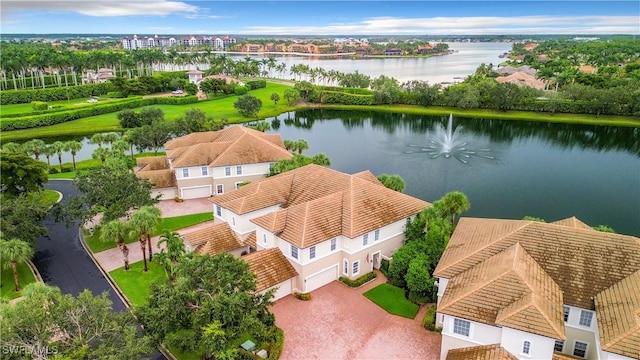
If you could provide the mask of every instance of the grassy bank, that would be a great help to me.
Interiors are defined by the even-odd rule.
[[[640,127],[640,117],[631,117],[603,115],[598,117],[588,114],[557,114],[519,111],[504,111],[477,109],[464,109],[441,107],[426,107],[403,105],[357,106],[349,105],[327,105],[315,104],[311,106],[307,104],[288,106],[284,99],[284,91],[291,86],[285,83],[268,82],[266,88],[254,90],[248,93],[262,100],[263,106],[257,117],[261,119],[276,116],[285,112],[313,108],[319,108],[343,110],[391,112],[421,115],[445,115],[452,114],[457,117],[512,120],[537,121],[559,123],[615,126]],[[97,116],[89,117],[51,126],[29,129],[0,132],[0,139],[4,142],[56,136],[82,136],[100,132],[121,131],[116,112]],[[225,118],[231,123],[242,123],[257,120],[255,119],[242,117],[233,106],[238,96],[233,96],[224,98],[208,100],[186,105],[160,105],[154,106],[164,110],[165,118],[172,121],[183,115],[189,108],[199,108],[217,120]],[[281,101],[276,105],[270,99],[270,95],[275,92],[280,95]]]
[[[2,269],[0,282],[1,286],[0,290],[1,298],[9,300],[14,299],[22,296],[22,292],[15,292],[15,287],[12,270],[8,269]],[[20,286],[23,289],[27,285],[31,283],[35,282],[35,278],[29,267],[25,262],[18,263],[18,274]]]
[[[147,303],[150,292],[150,287],[151,283],[161,281],[167,281],[167,274],[158,262],[148,261],[148,272],[143,271],[144,267],[143,260],[130,264],[130,271],[125,271],[123,267],[113,270],[109,274],[126,296],[134,307],[141,306]]]

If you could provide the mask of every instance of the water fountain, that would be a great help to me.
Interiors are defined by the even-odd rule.
[[[464,127],[460,126],[453,127],[453,118],[451,113],[446,127],[441,124],[435,129],[435,133],[429,141],[430,145],[425,148],[421,148],[420,151],[428,153],[432,159],[441,157],[448,158],[452,157],[465,164],[473,157],[478,157],[488,159],[495,159],[486,153],[491,150],[487,149],[472,150],[468,148],[468,139],[461,133]],[[412,153],[415,151],[409,151],[406,153]]]

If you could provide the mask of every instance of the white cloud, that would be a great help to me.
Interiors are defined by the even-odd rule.
[[[640,33],[637,16],[516,16],[514,17],[454,17],[408,18],[380,17],[366,19],[357,23],[338,23],[321,26],[251,26],[239,32],[245,34],[301,35],[312,34],[345,34],[369,34],[373,35],[382,34],[421,34],[440,35],[451,34],[567,34],[609,33],[636,34]]]
[[[5,13],[17,11],[32,10],[41,10],[55,12],[74,12],[89,16],[103,17],[124,16],[163,16],[178,13],[193,13],[198,11],[198,7],[179,1],[157,0],[112,0],[108,1],[98,0],[72,1],[50,1],[12,0],[2,2],[2,12]]]

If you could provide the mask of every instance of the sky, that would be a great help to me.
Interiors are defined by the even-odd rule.
[[[488,35],[551,34],[640,34],[640,5],[639,1],[462,1],[301,1],[189,1],[167,0],[82,0],[70,1],[0,0],[0,34],[59,34],[63,33],[149,35],[159,34],[226,35]]]

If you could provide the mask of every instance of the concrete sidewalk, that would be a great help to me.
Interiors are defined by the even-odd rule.
[[[208,212],[213,212],[213,204],[206,199],[195,199],[185,200],[181,204],[172,200],[164,200],[159,202],[156,206],[162,211],[162,218]],[[107,250],[93,254],[96,260],[106,273],[124,266],[122,252],[117,248]],[[129,251],[129,263],[131,264],[142,260],[142,251],[138,242],[127,244]],[[182,235],[219,223],[220,220],[213,220],[178,230],[176,232]],[[151,239],[153,254],[157,253],[161,250],[158,246],[159,236],[155,236]]]

